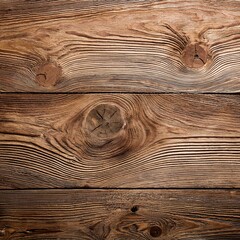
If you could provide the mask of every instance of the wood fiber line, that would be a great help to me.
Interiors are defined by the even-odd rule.
[[[236,0],[211,0],[143,1],[108,0],[92,1],[85,0],[77,1],[72,0],[50,1],[42,0],[38,1],[6,0],[0,2],[0,92],[7,92],[170,92],[208,92],[231,93],[240,91],[240,2]]]
[[[4,189],[27,188],[76,188],[80,187],[107,188],[189,188],[212,188],[217,187],[231,188],[240,187],[240,95],[156,94],[138,95],[134,94],[0,94],[0,188]]]
[[[0,195],[0,240],[13,239],[51,240],[55,239],[98,240],[102,239],[109,240],[177,240],[238,240],[240,235],[240,211],[239,206],[240,196],[239,191],[217,190],[118,190],[47,190],[7,191],[1,190]]]

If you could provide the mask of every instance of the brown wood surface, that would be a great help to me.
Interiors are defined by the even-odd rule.
[[[173,187],[210,188],[214,187],[235,188],[240,187],[240,95],[206,94],[198,95],[192,94],[65,94],[0,94],[0,188],[4,189],[25,188],[72,188],[77,187],[146,188]]]
[[[20,240],[24,239],[41,240],[51,239],[102,240],[203,240],[239,240],[240,232],[240,211],[239,207],[240,197],[240,192],[236,190],[150,190],[36,190],[23,190],[5,191],[1,190],[0,195],[0,240],[13,239]]]
[[[11,0],[2,0],[0,4],[0,92],[7,92],[133,92],[216,92],[227,93],[240,91],[240,1],[234,0],[198,0],[152,1],[120,0],[116,1],[72,0],[49,1],[45,0],[35,1]]]
[[[240,240],[240,95],[223,93],[240,93],[240,0],[76,0],[0,0],[0,240],[206,240]]]

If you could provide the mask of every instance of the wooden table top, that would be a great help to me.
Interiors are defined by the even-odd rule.
[[[0,5],[0,240],[188,240],[240,240],[240,0],[234,0],[66,0],[1,0]]]

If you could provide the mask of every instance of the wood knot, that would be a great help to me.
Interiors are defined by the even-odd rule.
[[[86,127],[91,134],[95,134],[98,137],[102,138],[106,138],[114,136],[115,134],[119,132],[124,125],[124,121],[119,108],[117,106],[109,104],[100,104],[92,109],[87,116],[86,121]]]
[[[209,57],[207,49],[205,46],[200,46],[199,42],[195,44],[191,44],[186,46],[185,51],[184,49],[182,57],[185,65],[190,68],[199,68],[205,65],[208,60]]]
[[[156,226],[152,226],[151,228],[150,226],[150,235],[153,237],[159,237],[162,233],[162,231],[160,227]]]
[[[133,206],[131,209],[132,212],[135,213],[137,212],[139,208],[137,207],[139,206]]]
[[[39,67],[36,73],[36,80],[39,85],[45,87],[51,87],[56,85],[60,78],[62,72],[61,67],[53,63],[49,63],[49,62],[44,64]]]

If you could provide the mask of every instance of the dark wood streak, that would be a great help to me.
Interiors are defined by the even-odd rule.
[[[159,94],[134,94],[72,94],[0,94],[0,101],[0,160],[0,188],[6,189],[13,188],[49,188],[100,187],[121,188],[198,187],[210,188],[217,187],[228,187],[233,188],[240,187],[240,95],[231,95]],[[98,121],[109,121],[111,125],[111,120],[122,124],[111,126],[115,128],[98,128],[99,132],[92,131],[92,126],[98,125]],[[98,114],[97,109],[102,118]]]
[[[6,191],[2,190],[0,193],[0,240],[12,239],[21,240],[19,239],[45,240],[61,239],[92,240],[164,240],[217,240],[238,240],[240,233],[240,211],[239,206],[240,196],[239,191],[221,190],[122,190],[37,190]],[[131,209],[133,205],[138,205],[138,209],[133,213]]]
[[[49,1],[42,0],[35,2],[31,1],[13,0],[0,2],[0,92],[7,92],[169,92],[212,92],[227,93],[240,92],[240,37],[239,33],[240,19],[240,2],[236,0],[221,1],[217,0],[206,1],[202,0],[183,0],[171,1],[167,0],[139,1],[131,0],[107,1],[103,0],[97,1],[90,0],[78,1],[73,0]],[[60,75],[57,69],[49,72],[51,76],[45,78],[43,73],[38,72],[48,62],[53,62],[62,70]]]

